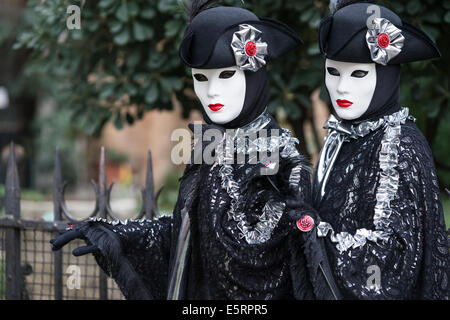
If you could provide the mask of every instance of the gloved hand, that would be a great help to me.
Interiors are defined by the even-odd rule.
[[[288,211],[288,215],[292,220],[296,222],[296,227],[300,230],[304,232],[310,231],[319,224],[321,220],[319,216],[317,211],[309,204],[305,202],[302,198],[296,197],[298,198],[294,198],[286,200],[286,206],[291,209]]]
[[[342,300],[342,295],[339,288],[336,283],[328,258],[324,242],[324,238],[319,238],[317,234],[316,229],[321,221],[320,217],[317,211],[310,205],[299,198],[286,200],[286,206],[289,208],[288,215],[292,220],[296,221],[296,227],[302,232],[302,236],[304,243],[304,253],[308,262],[307,265],[310,272],[310,279],[317,299],[334,300]]]
[[[71,241],[75,239],[81,239],[86,241],[86,238],[78,224],[78,226],[73,227],[62,233],[57,237],[50,240],[50,242],[52,245],[52,250],[55,251],[60,250],[64,246]],[[90,253],[95,253],[99,252],[98,247],[87,241],[87,245],[75,249],[71,252],[75,256],[81,256]]]

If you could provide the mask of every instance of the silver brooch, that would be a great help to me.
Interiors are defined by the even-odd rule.
[[[249,24],[241,24],[239,26],[240,30],[235,32],[232,39],[231,46],[235,56],[237,66],[242,70],[250,70],[254,72],[258,70],[266,64],[265,57],[267,54],[267,43],[261,41],[261,36],[262,32]]]
[[[384,66],[388,64],[390,60],[397,56],[401,51],[404,45],[404,41],[405,39],[400,30],[388,20],[384,18],[375,18],[371,28],[369,28],[366,34],[366,39],[371,55],[372,60],[376,63],[382,64]]]

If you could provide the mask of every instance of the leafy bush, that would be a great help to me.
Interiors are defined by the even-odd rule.
[[[46,0],[29,0],[27,13],[24,17],[24,31],[20,33],[15,47],[26,47],[32,49],[33,55],[29,62],[27,74],[40,76],[48,90],[56,97],[60,108],[70,109],[73,124],[83,129],[88,134],[98,135],[106,122],[112,121],[119,130],[126,123],[131,125],[149,109],[172,109],[172,99],[176,98],[183,104],[183,114],[187,116],[192,108],[199,108],[199,104],[192,97],[192,83],[188,69],[181,64],[177,51],[186,23],[186,17],[181,2],[176,0],[153,1],[117,0],[84,1],[81,10],[81,30],[67,30],[66,25],[66,8],[73,4],[81,5],[80,1]],[[416,63],[403,67],[402,103],[410,108],[433,149],[440,179],[450,185],[448,135],[450,131],[449,66],[450,0],[379,1],[384,5],[391,8],[405,19],[419,26],[435,40],[443,53],[443,59]],[[286,23],[301,35],[305,42],[304,46],[269,66],[271,79],[271,98],[269,109],[272,113],[279,108],[284,109],[297,136],[303,137],[303,123],[312,119],[310,95],[312,91],[323,86],[323,58],[320,54],[317,43],[317,28],[321,18],[328,13],[328,1],[318,0],[287,1],[283,0],[261,0],[257,1],[222,1],[222,4],[239,5],[249,8],[258,15],[278,19]],[[304,139],[300,139],[302,152],[307,153]],[[314,142],[318,148],[321,143],[316,135]]]

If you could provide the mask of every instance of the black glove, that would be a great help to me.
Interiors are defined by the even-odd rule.
[[[299,198],[295,198],[286,200],[286,206],[291,209],[288,212],[289,218],[296,222],[296,227],[303,231],[310,231],[319,224],[321,220],[318,213],[311,205],[307,203],[303,200]],[[311,223],[313,224],[311,229],[307,230],[303,230],[299,227],[298,223],[306,223],[305,227]],[[307,217],[309,216],[312,220],[312,221]]]
[[[335,281],[327,255],[323,238],[318,238],[316,229],[321,220],[317,211],[310,205],[299,198],[286,200],[287,207],[291,208],[288,212],[288,216],[296,222],[296,228],[303,231],[304,252],[308,262],[308,267],[310,271],[310,280],[313,286],[315,295],[317,299],[334,300],[338,300],[342,299],[342,295]]]
[[[62,233],[57,237],[50,240],[50,242],[52,245],[52,250],[55,251],[60,250],[64,246],[71,241],[75,239],[81,239],[86,241],[86,238],[83,233],[79,227],[75,226],[75,227],[69,230]],[[87,245],[75,249],[71,252],[75,256],[81,256],[90,253],[98,253],[99,251],[98,247],[87,241]]]

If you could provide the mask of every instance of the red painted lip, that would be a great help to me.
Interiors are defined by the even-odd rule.
[[[353,102],[347,100],[343,100],[339,99],[335,101],[337,102],[337,103],[340,107],[345,108],[349,107],[354,104],[353,103]]]
[[[208,107],[213,111],[217,111],[221,109],[224,105],[219,103],[215,104],[209,104]]]

